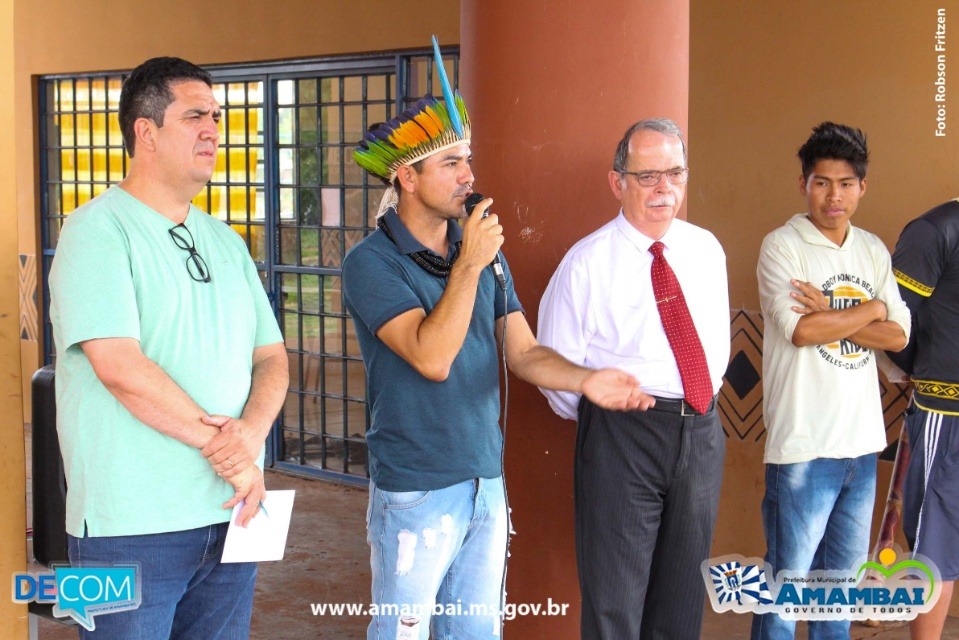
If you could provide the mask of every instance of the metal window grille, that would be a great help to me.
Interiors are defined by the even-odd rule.
[[[69,213],[101,193],[125,175],[128,158],[123,149],[122,137],[116,115],[123,76],[119,74],[92,74],[82,76],[60,77],[42,80],[40,84],[41,171],[40,214],[44,299],[43,310],[44,362],[50,364],[53,354],[52,329],[47,311],[49,300],[46,279],[63,222]]]
[[[384,186],[354,165],[351,151],[369,126],[388,119],[426,93],[432,93],[439,81],[429,51],[332,58],[269,64],[234,65],[208,68],[214,79],[214,94],[222,108],[219,154],[212,179],[193,203],[227,223],[244,238],[275,307],[289,355],[291,383],[286,402],[268,443],[268,463],[283,471],[365,485],[368,475],[365,435],[370,423],[365,394],[365,374],[354,329],[342,303],[341,262],[347,251],[375,228],[374,217]],[[116,113],[123,73],[41,77],[40,81],[42,194],[40,212],[44,294],[44,362],[53,361],[52,331],[49,323],[47,277],[62,223],[68,214],[121,179],[128,168]],[[451,48],[443,53],[454,84],[458,75],[458,54]]]

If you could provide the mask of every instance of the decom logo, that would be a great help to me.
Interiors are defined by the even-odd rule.
[[[141,589],[138,564],[103,566],[77,568],[53,565],[51,571],[36,574],[26,573],[13,574],[13,601],[20,603],[38,602],[53,604],[52,614],[56,617],[71,617],[88,630],[93,631],[95,627],[94,616],[139,608],[141,601]]]
[[[874,297],[874,290],[871,284],[852,274],[840,273],[829,278],[822,285],[822,290],[832,309],[840,310],[855,306],[866,302]],[[820,356],[829,363],[841,368],[852,370],[858,369],[868,364],[872,356],[870,351],[846,339],[837,342],[816,346]]]
[[[907,556],[900,561],[894,549],[884,549],[879,555],[879,561],[865,561],[854,571],[780,571],[775,581],[767,581],[768,566],[760,559],[732,555],[703,561],[702,571],[713,609],[721,614],[730,611],[738,613],[778,613],[783,619],[800,620],[836,620],[840,619],[909,620],[932,609],[938,599],[940,590],[938,569],[922,556]]]

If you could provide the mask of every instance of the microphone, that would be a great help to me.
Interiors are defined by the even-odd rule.
[[[489,266],[491,266],[498,285],[504,292],[506,289],[506,282],[505,275],[498,252]],[[471,215],[476,205],[486,197],[481,194],[473,191],[466,199],[465,206],[467,214]],[[488,209],[483,212],[482,217],[485,218],[489,215]]]

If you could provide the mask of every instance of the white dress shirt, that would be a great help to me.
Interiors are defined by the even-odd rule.
[[[648,250],[654,241],[637,230],[621,212],[616,218],[574,245],[560,263],[541,300],[538,322],[538,340],[575,363],[591,368],[615,367],[636,375],[645,393],[666,398],[684,398],[681,377],[658,312],[651,282],[652,255]],[[724,251],[710,232],[676,218],[661,240],[665,246],[664,256],[678,279],[704,350],[715,394],[720,389],[730,354],[728,289]],[[580,394],[541,389],[555,412],[566,419],[576,419]]]

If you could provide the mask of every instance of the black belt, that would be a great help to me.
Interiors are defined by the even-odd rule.
[[[655,406],[651,407],[650,410],[660,411],[688,416],[704,415],[709,413],[714,409],[716,402],[716,395],[712,398],[704,414],[700,414],[690,405],[683,399],[672,399],[653,396],[655,399]]]

